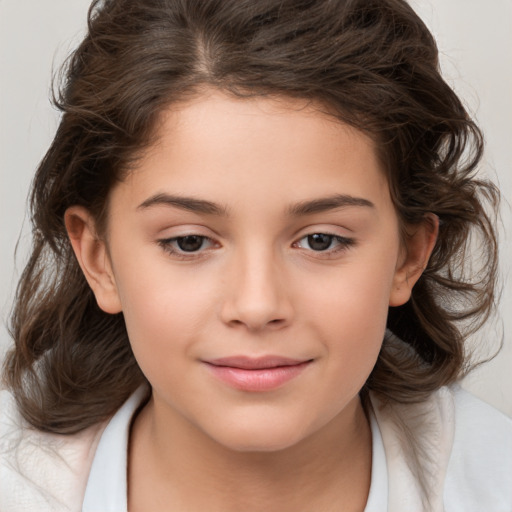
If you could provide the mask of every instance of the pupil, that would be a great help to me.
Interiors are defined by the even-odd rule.
[[[195,235],[188,235],[190,236],[180,237],[177,240],[177,244],[182,251],[187,252],[192,252],[196,251],[200,249],[203,243],[203,237]]]
[[[330,247],[332,240],[332,235],[322,234],[320,233],[316,233],[308,236],[308,243],[310,247],[314,250],[318,251],[322,251],[326,250]]]

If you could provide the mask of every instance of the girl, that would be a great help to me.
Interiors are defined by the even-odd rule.
[[[18,287],[11,328],[16,345],[7,358],[3,375],[9,389],[1,393],[0,456],[0,510],[178,511],[504,511],[512,509],[512,422],[455,386],[469,365],[464,339],[484,321],[493,307],[496,270],[496,237],[486,206],[497,207],[497,188],[475,176],[482,151],[482,136],[454,93],[439,76],[436,45],[422,22],[403,0],[96,0],[89,11],[89,33],[69,61],[66,82],[57,103],[64,114],[54,140],[37,173],[32,191],[33,250]],[[473,235],[481,236],[482,269],[465,266]]]

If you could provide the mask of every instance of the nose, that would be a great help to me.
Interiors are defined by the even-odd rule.
[[[248,251],[244,254],[237,255],[231,263],[230,268],[224,277],[225,291],[221,311],[221,318],[223,322],[231,326],[243,326],[247,329],[254,332],[268,329],[275,330],[285,327],[290,323],[293,315],[293,310],[290,298],[290,291],[286,283],[286,273],[277,258],[270,249],[266,251]]]

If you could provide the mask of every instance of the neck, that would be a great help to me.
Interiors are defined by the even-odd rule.
[[[268,452],[242,452],[232,450],[218,443],[180,417],[163,417],[152,399],[134,421],[130,443],[128,484],[129,488],[129,511],[150,510],[155,511],[172,509],[192,511],[208,510],[212,512],[251,511],[282,511],[338,510],[363,512],[366,502],[370,485],[371,465],[371,431],[360,402],[357,398],[339,415],[313,435],[286,449]]]

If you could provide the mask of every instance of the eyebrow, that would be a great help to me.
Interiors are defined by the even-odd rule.
[[[164,206],[173,207],[197,213],[221,216],[227,216],[227,208],[207,200],[190,197],[172,195],[164,193],[157,193],[144,201],[136,208],[143,210],[158,206]],[[332,196],[310,200],[300,202],[289,207],[287,213],[292,216],[302,216],[309,215],[335,209],[349,207],[363,207],[374,208],[374,204],[370,201],[366,199],[342,194],[337,194]]]
[[[342,194],[337,194],[332,196],[300,202],[292,206],[288,209],[288,213],[293,216],[301,216],[324,212],[333,209],[349,207],[363,207],[374,208],[375,206],[372,202],[366,199]]]
[[[147,199],[136,208],[142,210],[158,206],[166,206],[178,208],[192,212],[212,215],[225,216],[227,215],[227,208],[221,206],[215,203],[205,200],[190,197],[186,197],[166,194],[167,193],[159,193]]]

